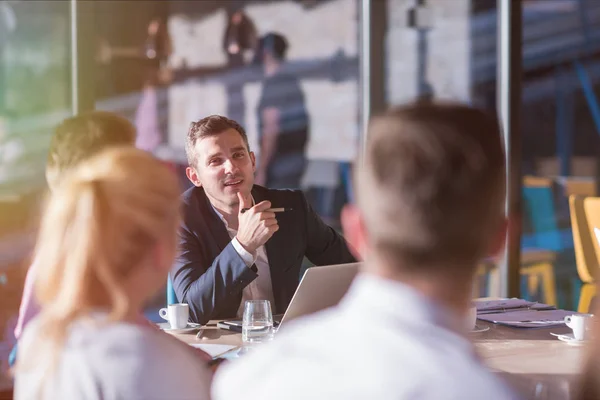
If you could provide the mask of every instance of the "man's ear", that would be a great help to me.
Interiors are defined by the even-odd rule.
[[[201,187],[202,185],[197,173],[194,168],[190,167],[186,167],[186,175],[189,180],[197,187]]]
[[[249,154],[252,163],[253,171],[254,172],[256,172],[256,158],[254,152],[250,151]]]
[[[367,250],[367,242],[366,231],[362,217],[358,207],[352,204],[346,204],[343,208],[341,214],[341,220],[344,236],[349,246],[349,249],[357,260],[362,260],[365,258]]]

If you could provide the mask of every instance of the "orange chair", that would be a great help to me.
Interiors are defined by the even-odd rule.
[[[594,227],[600,227],[600,198],[574,195],[569,196],[569,205],[571,220],[575,253],[577,270],[579,277],[583,283],[580,293],[578,312],[588,312],[593,298],[596,294],[595,272],[599,266],[599,262],[600,248],[594,234]]]
[[[580,178],[568,177],[564,179],[564,188],[566,196],[576,195],[591,196],[597,196],[597,188],[595,180],[586,178]]]

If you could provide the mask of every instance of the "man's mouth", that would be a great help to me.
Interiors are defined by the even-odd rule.
[[[242,183],[244,181],[241,179],[238,179],[234,180],[230,180],[225,182],[224,184],[226,187],[235,186],[236,186]]]

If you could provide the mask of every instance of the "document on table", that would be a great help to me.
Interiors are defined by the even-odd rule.
[[[550,310],[556,308],[545,304],[538,303],[516,298],[511,299],[491,300],[483,300],[474,302],[477,308],[477,314],[480,315],[493,313],[508,312],[531,309],[536,310]]]
[[[482,315],[478,315],[478,319],[502,325],[523,328],[534,328],[560,326],[564,324],[564,317],[577,314],[571,311],[559,310],[545,310],[541,311],[531,310],[520,310],[518,311],[514,311]]]
[[[223,354],[239,346],[228,345],[220,344],[212,344],[204,343],[206,344],[198,343],[194,343],[189,345],[202,350],[214,358]]]

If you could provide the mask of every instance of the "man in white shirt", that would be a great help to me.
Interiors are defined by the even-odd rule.
[[[467,337],[466,316],[470,305],[472,284],[478,260],[502,248],[506,224],[503,212],[505,189],[505,166],[498,120],[480,111],[462,105],[420,104],[393,109],[371,121],[362,167],[356,175],[357,206],[346,206],[342,215],[346,237],[365,261],[364,268],[339,306],[296,321],[283,329],[273,343],[259,348],[217,372],[212,391],[215,400],[235,400],[242,394],[245,399],[450,399],[516,399],[481,363]]]

